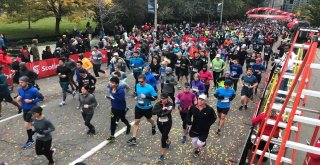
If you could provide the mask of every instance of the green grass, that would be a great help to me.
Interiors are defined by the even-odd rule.
[[[0,25],[0,33],[2,33],[6,35],[9,39],[10,40],[22,40],[28,38],[32,38],[37,34],[41,37],[46,37],[55,36],[55,19],[54,17],[50,17],[48,18],[42,19],[36,22],[31,22],[31,29],[28,29],[28,23],[27,21],[19,23],[5,23],[1,22]],[[63,18],[60,24],[60,33],[64,32],[67,30],[72,31],[75,26],[79,30],[80,30],[84,31],[85,29],[86,24],[88,20],[83,20],[79,23],[70,22],[67,18]],[[91,22],[90,20],[92,28],[95,28],[95,23]]]

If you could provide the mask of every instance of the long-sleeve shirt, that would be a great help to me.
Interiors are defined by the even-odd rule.
[[[190,131],[191,131],[198,134],[208,134],[211,126],[216,120],[217,118],[217,116],[213,108],[208,105],[206,105],[206,107],[201,110],[199,110],[198,106],[191,106],[190,110],[188,111],[188,115],[187,119],[189,124],[191,123],[192,125]]]
[[[237,66],[233,64],[231,66],[230,64],[230,69],[231,77],[233,78],[237,78],[238,79],[241,75],[243,72],[241,65],[239,63]]]
[[[94,96],[95,95],[89,94],[81,94],[80,97],[80,106],[82,109],[83,113],[89,114],[93,114],[94,113],[94,109],[97,105],[97,102]],[[88,105],[88,108],[84,108],[85,103],[86,104]]]
[[[83,65],[82,64],[83,68],[85,68],[87,70],[91,69],[93,66],[89,59],[87,58],[83,58],[81,61]]]
[[[196,105],[197,103],[197,99],[195,94],[191,92],[185,92],[183,91],[179,93],[178,94],[176,97],[176,103],[177,103],[181,104],[179,105],[181,109],[181,111],[185,113],[188,112],[189,108],[193,105]]]
[[[211,72],[208,70],[204,72],[202,69],[199,73],[200,73],[200,79],[204,84],[205,85],[210,85],[210,80],[213,80],[213,76]]]
[[[21,87],[18,88],[18,93],[21,98],[21,106],[24,111],[28,111],[32,109],[37,103],[43,101],[43,97],[41,93],[34,87],[30,84],[29,85],[26,89],[24,89]],[[34,100],[30,103],[27,103],[23,100],[27,99]]]
[[[5,96],[10,94],[8,86],[7,77],[2,73],[0,73],[0,89],[1,93],[0,91],[0,96],[4,97]]]
[[[224,70],[225,66],[226,66],[224,61],[222,59],[216,60],[218,59],[214,58],[211,63],[212,63],[212,70],[215,72],[222,72],[220,71]]]
[[[155,115],[157,115],[158,118],[157,119],[158,122],[162,122],[162,123],[166,122],[170,122],[172,121],[172,117],[171,113],[172,111],[173,105],[172,103],[168,101],[168,103],[164,105],[162,102],[163,101],[160,101],[156,103],[152,110],[152,114]],[[167,107],[167,109],[165,110],[163,110],[163,107]]]
[[[177,83],[177,81],[175,77],[175,75],[174,77],[171,73],[170,75],[166,75],[163,77],[161,77],[161,82],[163,85],[163,92],[168,93],[173,93],[174,91],[174,87]]]
[[[146,83],[149,84],[156,89],[157,84],[157,80],[154,76],[153,74],[149,73],[145,73],[146,79]]]
[[[52,137],[51,132],[55,131],[55,127],[54,126],[47,118],[44,117],[40,120],[36,119],[32,120],[34,121],[34,127],[35,131],[37,134],[36,139],[42,141],[48,141],[52,139]]]
[[[126,107],[127,107],[126,105],[125,92],[123,88],[121,87],[119,87],[117,88],[115,93],[112,93],[112,88],[109,88],[109,93],[112,95],[113,99],[111,99],[111,107],[116,110],[120,110],[125,111]]]
[[[197,97],[202,93],[204,93],[206,89],[205,88],[204,83],[199,80],[200,81],[196,81],[194,79],[191,83],[191,88],[193,92],[194,93],[195,93]],[[198,89],[199,91],[200,92],[196,92],[195,89]]]

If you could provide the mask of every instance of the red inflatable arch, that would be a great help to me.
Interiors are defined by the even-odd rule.
[[[260,8],[255,8],[248,11],[246,13],[249,19],[250,18],[262,18],[279,19],[289,19],[294,17],[294,15],[293,13],[285,12],[280,10],[267,7],[262,7]],[[257,11],[262,11],[269,14],[255,14],[255,12],[259,12]]]

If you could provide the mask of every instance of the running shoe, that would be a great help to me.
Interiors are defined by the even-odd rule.
[[[110,142],[108,143],[114,143],[115,141],[115,137],[114,136],[110,136],[107,140]]]
[[[221,129],[217,129],[216,134],[219,135],[220,135]]]
[[[128,127],[127,125],[126,134],[126,135],[130,134],[131,128],[130,124]]]
[[[73,98],[74,98],[77,92],[75,91],[73,91],[72,94]]]
[[[198,157],[200,156],[200,151],[194,151],[193,153],[193,157],[197,158]]]
[[[50,149],[52,157],[54,157],[56,152],[56,148],[52,148],[51,151]]]
[[[59,103],[60,108],[61,107],[65,105],[66,105],[65,101],[63,101]]]
[[[181,141],[183,143],[185,143],[187,139],[187,137],[186,136],[182,136]]]
[[[31,141],[28,140],[23,146],[24,149],[26,149],[30,147],[31,147],[34,142],[33,140]]]
[[[166,144],[166,148],[169,149],[170,149],[171,143],[171,141],[168,141],[170,142]]]
[[[152,126],[152,135],[155,135],[156,133],[156,126]]]
[[[22,108],[20,106],[18,109],[18,114],[22,113]]]
[[[131,145],[136,145],[137,144],[136,139],[137,138],[133,137],[126,142]]]
[[[243,106],[240,106],[239,109],[241,112],[243,110]]]
[[[246,111],[248,109],[247,105],[245,105],[244,108]]]
[[[164,155],[161,155],[159,158],[158,162],[161,163],[163,163],[165,159]]]

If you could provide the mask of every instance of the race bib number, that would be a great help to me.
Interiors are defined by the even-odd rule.
[[[111,50],[107,50],[107,52],[111,52]]]
[[[176,64],[176,67],[180,67],[182,65],[180,64]]]
[[[229,98],[223,98],[225,99],[221,100],[221,102],[226,103],[230,102]]]
[[[234,76],[237,75],[237,71],[232,71],[232,75]]]
[[[214,68],[215,70],[219,70],[220,68],[216,66]]]
[[[158,120],[159,118],[159,122],[168,122],[169,118],[166,116],[164,117],[159,117]]]
[[[197,68],[193,68],[192,71],[194,72],[198,72],[198,69]]]
[[[98,59],[96,58],[98,57],[93,57],[94,60]]]
[[[248,87],[249,85],[249,83],[244,83],[244,86]]]

